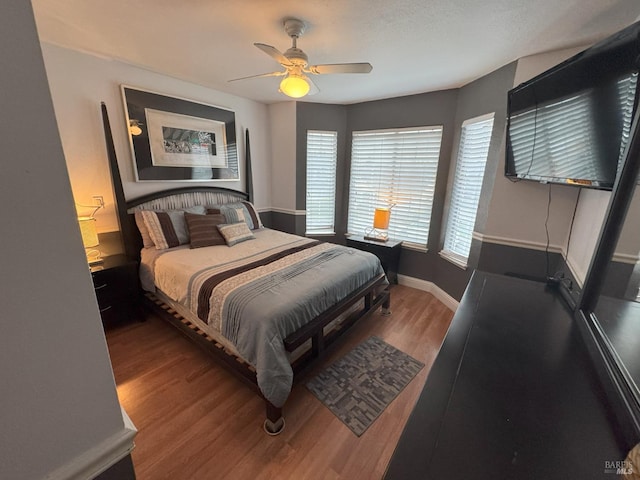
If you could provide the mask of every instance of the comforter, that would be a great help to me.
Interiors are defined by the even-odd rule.
[[[155,285],[166,295],[188,308],[205,328],[217,331],[233,344],[242,357],[256,368],[257,382],[264,397],[276,407],[282,407],[292,388],[293,374],[283,342],[286,337],[383,272],[379,260],[372,254],[343,246],[320,242],[267,229],[254,232],[256,238],[231,247],[217,246],[194,249],[179,248],[174,251],[166,251],[155,258],[152,269]]]

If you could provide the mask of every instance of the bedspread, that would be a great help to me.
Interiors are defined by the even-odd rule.
[[[230,248],[225,246],[208,247],[191,251],[195,257],[209,256],[219,258],[217,263],[204,267],[199,259],[194,266],[186,267],[189,250],[175,252],[173,263],[169,253],[158,257],[154,268],[156,285],[166,294],[183,304],[210,328],[217,330],[234,345],[242,357],[256,367],[257,384],[265,398],[278,408],[284,404],[292,388],[293,374],[283,342],[286,337],[383,272],[379,260],[372,254],[346,247],[307,239],[265,229],[256,233],[256,239],[248,241],[231,258],[228,253],[243,243]],[[218,249],[219,255],[210,254],[208,249]]]

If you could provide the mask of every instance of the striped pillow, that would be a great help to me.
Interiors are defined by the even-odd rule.
[[[224,238],[228,246],[233,246],[241,242],[247,241],[255,238],[245,222],[237,222],[239,223],[217,225],[217,227],[220,233]]]
[[[252,203],[247,201],[243,201],[239,203],[241,203],[244,207],[248,213],[250,218],[253,225],[248,227],[253,230],[255,229],[264,228],[260,218],[259,214]]]
[[[253,204],[247,201],[221,205],[213,205],[207,208],[207,213],[223,213],[227,219],[227,223],[237,223],[243,220],[251,230],[263,228],[263,226],[258,213]]]
[[[136,225],[141,235],[143,242],[143,248],[153,248],[155,245],[149,234],[148,228],[146,226],[143,219],[141,211],[135,211],[134,216]]]
[[[224,211],[224,215],[226,219],[226,223],[233,223],[246,222],[250,229],[251,227],[249,224],[245,215],[245,210],[240,207],[234,208],[236,207],[226,207],[222,210]]]
[[[153,211],[147,210],[141,210],[140,213],[149,236],[158,251],[189,243],[189,236],[186,223],[184,216],[185,212],[192,213],[199,213],[204,214],[206,209],[202,206],[197,206],[182,210]]]
[[[215,245],[225,245],[226,241],[222,236],[217,228],[218,225],[225,223],[225,217],[221,214],[209,214],[205,215],[184,213],[190,238],[190,248],[197,248]]]

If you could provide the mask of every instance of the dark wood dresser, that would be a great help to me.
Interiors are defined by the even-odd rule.
[[[573,318],[558,294],[543,283],[475,271],[414,409],[410,416],[387,468],[385,480],[423,479],[446,480],[544,479],[549,480],[618,478],[609,471],[613,461],[623,461],[626,455],[600,383]]]

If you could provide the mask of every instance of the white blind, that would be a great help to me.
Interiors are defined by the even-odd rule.
[[[353,132],[348,217],[348,234],[363,234],[366,229],[372,227],[375,207],[388,207],[393,205],[388,233],[391,238],[426,249],[442,135],[442,126],[433,126],[392,130]]]
[[[316,131],[308,130],[307,135],[307,168],[306,191],[306,234],[331,234],[336,232],[334,226],[335,220],[336,166],[337,160],[337,131]]]
[[[454,179],[452,187],[448,213],[443,254],[458,263],[466,265],[471,245],[472,235],[474,227],[491,137],[494,119],[494,113],[468,120],[463,123]]]

